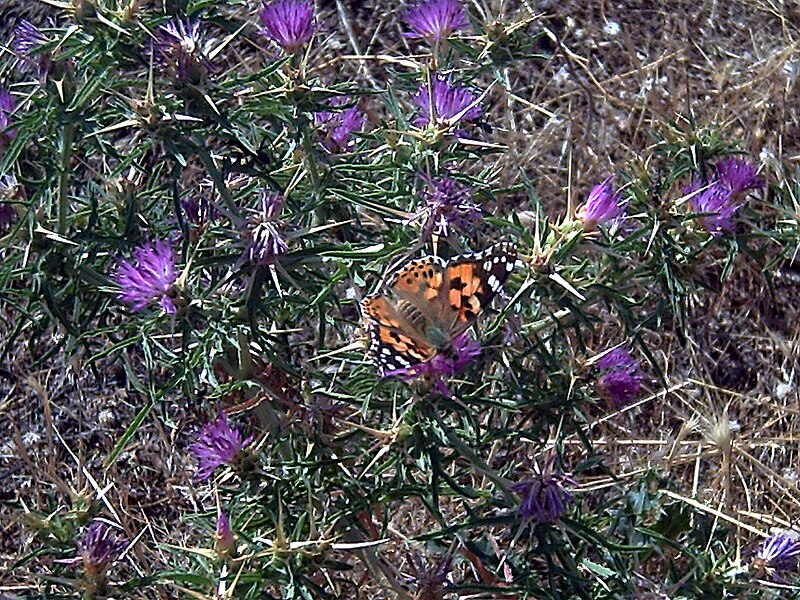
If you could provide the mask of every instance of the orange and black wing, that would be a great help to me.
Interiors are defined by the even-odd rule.
[[[417,365],[433,357],[437,351],[419,335],[403,314],[398,311],[390,300],[380,295],[374,295],[364,299],[363,308],[366,320],[366,329],[369,340],[368,354],[376,363],[382,376]]]
[[[373,295],[364,300],[363,308],[367,321],[367,332],[369,339],[369,354],[378,365],[382,374],[411,367],[432,358],[437,351],[424,337],[425,326],[435,315],[435,309],[439,304],[439,292],[442,281],[443,262],[435,257],[428,257],[408,262],[387,283],[386,293]]]
[[[480,252],[457,257],[448,263],[443,273],[441,286],[442,318],[448,320],[455,334],[465,330],[474,322],[477,317],[491,302],[494,297],[500,290],[512,272],[517,259],[517,249],[515,244],[508,242],[500,242]]]

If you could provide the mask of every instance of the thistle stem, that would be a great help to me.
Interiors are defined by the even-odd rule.
[[[62,235],[66,233],[67,227],[67,216],[69,205],[68,191],[69,175],[69,164],[72,154],[72,145],[74,138],[76,126],[72,121],[65,126],[61,140],[60,159],[60,168],[58,188],[58,194],[57,217],[58,221],[57,228],[57,232]]]

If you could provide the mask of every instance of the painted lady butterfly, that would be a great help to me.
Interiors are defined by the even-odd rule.
[[[411,261],[398,271],[387,284],[385,293],[371,295],[364,300],[363,307],[369,340],[369,354],[376,363],[382,377],[429,361],[441,353],[450,351],[457,337],[468,329],[501,288],[514,268],[518,250],[512,242],[500,242],[483,251],[456,257],[447,262],[433,256]]]

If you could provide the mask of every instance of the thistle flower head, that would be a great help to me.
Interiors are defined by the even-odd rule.
[[[200,22],[176,18],[159,26],[157,33],[157,41],[155,45],[156,55],[160,63],[172,71],[179,81],[185,84],[198,84],[215,68],[207,56],[206,48],[202,35]]]
[[[218,514],[214,539],[214,544],[216,552],[220,555],[225,556],[231,553],[235,546],[235,537],[231,528],[229,520],[225,512],[220,507]]]
[[[314,113],[314,121],[320,132],[322,146],[330,153],[347,149],[351,142],[352,135],[363,127],[366,117],[357,104],[349,108],[339,111],[319,111]],[[329,107],[334,108],[339,107],[349,102],[345,97],[337,97],[329,100]]]
[[[39,77],[46,77],[52,69],[52,56],[50,52],[39,52],[39,48],[49,41],[39,28],[23,18],[16,27],[13,44],[14,51],[19,59],[18,69],[23,72],[33,69]]]
[[[115,283],[120,287],[119,298],[124,302],[131,305],[133,310],[137,311],[142,309],[154,300],[158,300],[160,305],[167,314],[174,314],[177,309],[174,300],[174,286],[177,276],[175,266],[176,258],[169,242],[157,241],[153,244],[148,242],[134,251],[134,262],[120,261],[114,277]]]
[[[734,230],[735,226],[734,219],[741,205],[736,199],[733,193],[724,185],[717,180],[713,180],[704,188],[700,183],[696,182],[684,189],[684,194],[689,196],[688,201],[692,211],[698,213],[707,213],[701,219],[702,226],[713,236],[719,236]]]
[[[522,498],[519,510],[525,519],[534,521],[538,523],[554,523],[559,520],[573,500],[572,494],[566,489],[567,485],[577,485],[569,473],[558,471],[554,468],[555,454],[546,459],[543,468],[536,467],[536,472],[533,478],[521,482],[512,486],[512,490]]]
[[[611,403],[618,409],[634,401],[640,394],[642,381],[642,377],[638,372],[638,364],[628,351],[621,347],[613,350],[605,355],[597,364],[600,375],[596,383],[598,391],[602,397]]]
[[[281,231],[281,224],[278,219],[284,204],[284,199],[282,195],[261,189],[259,200],[259,209],[253,212],[247,222],[247,234],[249,238],[249,243],[246,252],[247,259],[261,265],[269,264],[288,250],[288,245]]]
[[[420,194],[424,206],[409,219],[408,224],[422,219],[422,239],[427,240],[434,234],[445,237],[449,235],[452,229],[462,232],[467,232],[477,224],[482,218],[482,212],[479,206],[472,201],[472,193],[469,188],[448,177],[437,179],[432,179],[422,176],[429,187]]]
[[[128,545],[128,541],[117,535],[113,529],[101,521],[94,521],[88,528],[84,536],[77,543],[78,553],[83,565],[85,575],[93,577],[102,577],[107,567],[121,555]]]
[[[240,456],[243,450],[252,440],[252,436],[244,440],[240,431],[229,426],[225,412],[220,412],[217,420],[206,424],[197,435],[197,441],[190,447],[198,460],[198,467],[196,475],[199,480],[204,480],[210,477],[216,468],[224,464],[233,464]]]
[[[720,183],[733,194],[739,194],[764,187],[764,181],[758,176],[758,172],[756,167],[744,159],[736,157],[729,157],[716,165],[717,177]]]
[[[450,346],[438,353],[429,360],[407,367],[384,372],[382,377],[391,377],[396,376],[406,381],[410,381],[423,377],[432,381],[434,387],[442,396],[451,397],[452,395],[446,385],[444,379],[452,376],[461,371],[481,353],[482,349],[480,343],[470,337],[468,333],[464,332],[453,340]]]
[[[785,572],[796,571],[800,557],[800,540],[796,532],[782,531],[773,534],[767,538],[751,561],[752,568],[762,576],[775,576]]]
[[[46,37],[39,28],[34,25],[28,20],[22,19],[15,29],[15,33],[13,45],[15,52],[21,56],[29,56],[48,41]]]
[[[583,223],[585,230],[590,231],[596,228],[598,224],[603,224],[618,218],[624,214],[626,206],[619,192],[614,190],[612,183],[613,177],[610,177],[592,189],[586,202],[578,211],[578,215]]]
[[[482,108],[478,102],[478,96],[471,90],[459,84],[454,84],[448,79],[437,76],[432,79],[430,90],[427,84],[422,85],[418,90],[413,99],[419,108],[420,114],[414,119],[413,124],[417,127],[423,128],[433,124],[443,124],[452,125],[461,121],[469,121],[479,119],[482,115]],[[431,99],[433,103],[433,112],[432,110]]]
[[[11,129],[12,115],[15,109],[16,105],[13,95],[3,88],[0,88],[0,150],[2,150],[4,145],[12,140],[16,135],[16,131]]]
[[[315,28],[314,7],[311,1],[303,0],[276,0],[264,5],[260,13],[260,17],[263,27],[262,33],[288,53],[295,53],[310,41],[313,36]]]
[[[464,8],[458,0],[426,0],[409,8],[404,15],[404,20],[412,32],[405,34],[408,38],[423,38],[434,46],[450,36],[455,32],[468,28],[469,24]]]

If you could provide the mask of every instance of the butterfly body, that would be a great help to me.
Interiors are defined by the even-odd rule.
[[[369,296],[364,300],[363,307],[369,340],[369,353],[384,376],[425,363],[437,356],[446,356],[453,351],[453,342],[474,323],[477,317],[490,302],[508,278],[516,261],[516,246],[507,242],[501,242],[483,251],[460,256],[446,262],[434,256],[410,261],[391,278],[383,292]]]

